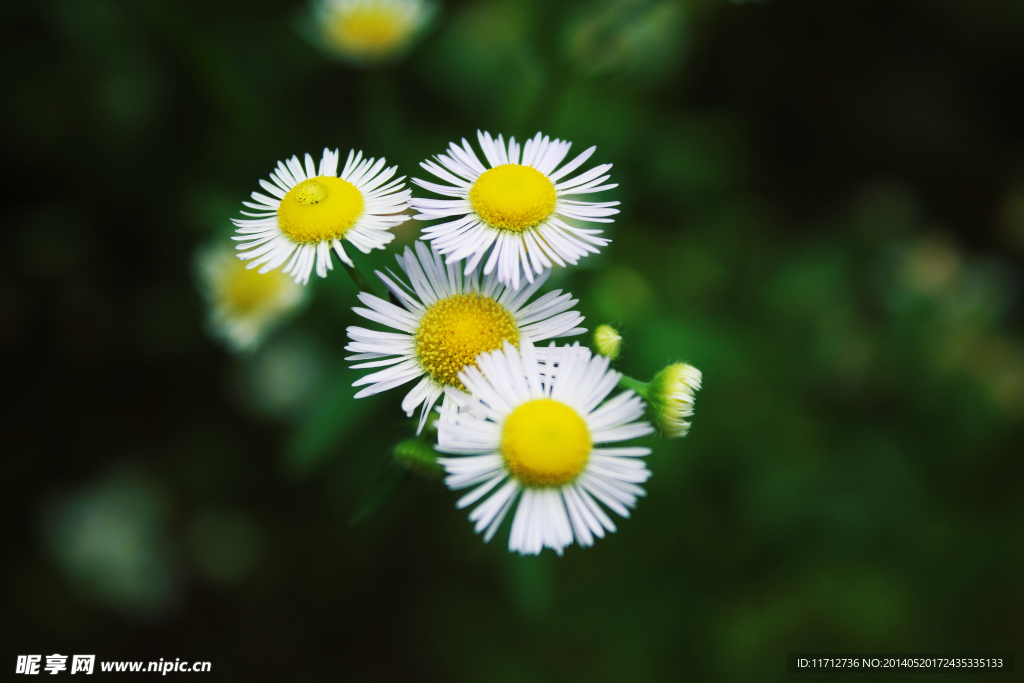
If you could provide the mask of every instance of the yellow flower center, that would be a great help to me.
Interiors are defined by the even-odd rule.
[[[328,176],[318,176],[298,183],[282,199],[277,212],[279,226],[286,237],[297,243],[315,243],[341,238],[356,222],[363,212],[364,204],[362,193],[351,183],[340,178]]]
[[[456,374],[468,365],[475,365],[475,359],[479,354],[500,349],[506,340],[518,348],[520,336],[518,326],[512,314],[491,298],[475,293],[456,295],[440,300],[431,306],[422,317],[415,335],[417,357],[420,364],[433,380],[444,385],[466,390]]]
[[[238,313],[247,314],[272,304],[284,288],[290,284],[290,278],[279,271],[274,271],[261,275],[256,269],[248,270],[241,261],[234,259],[235,263],[223,282],[221,294],[224,305]]]
[[[477,215],[491,227],[518,232],[534,227],[550,216],[555,209],[556,195],[554,186],[547,176],[532,167],[513,164],[505,164],[485,171],[475,182],[469,192],[469,198]]]
[[[571,407],[552,399],[535,399],[519,405],[506,419],[502,431],[501,452],[508,468],[515,478],[527,487],[560,487],[571,483],[583,470],[588,461],[592,448],[590,433],[583,418]]]
[[[400,48],[411,33],[412,23],[405,17],[383,8],[365,8],[338,15],[328,26],[327,32],[329,40],[337,47],[352,54],[366,57],[381,56]]]

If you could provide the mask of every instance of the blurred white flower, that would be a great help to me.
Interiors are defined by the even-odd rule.
[[[321,395],[331,376],[332,365],[330,355],[322,346],[318,338],[300,331],[288,329],[273,337],[243,366],[237,391],[243,406],[260,414],[281,419],[300,417],[309,406]]]
[[[246,268],[229,247],[217,244],[204,247],[197,252],[195,260],[197,278],[208,307],[208,329],[211,335],[222,340],[234,351],[248,351],[256,348],[271,329],[304,304],[307,298],[303,287],[295,283],[286,275],[278,271],[263,275]]]
[[[569,57],[590,75],[612,75],[629,80],[631,85],[641,85],[662,82],[671,75],[680,62],[688,42],[688,10],[686,4],[671,0],[605,0],[601,2],[592,2],[582,7],[578,18],[571,24],[566,45]]]
[[[162,493],[148,479],[132,474],[114,474],[68,495],[53,497],[43,510],[44,541],[52,557],[74,586],[88,597],[136,617],[153,617],[167,610],[180,592],[180,574],[174,549],[164,529],[169,512]]]
[[[317,0],[313,6],[313,13],[317,26],[319,42],[327,50],[349,61],[360,63],[385,61],[401,55],[427,24],[435,9],[434,4],[425,0]]]

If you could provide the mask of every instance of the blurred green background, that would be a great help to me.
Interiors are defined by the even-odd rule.
[[[7,6],[0,45],[5,82],[0,141],[6,161],[4,266],[0,271],[0,349],[3,353],[3,667],[20,654],[96,654],[100,660],[208,659],[221,680],[578,681],[781,680],[787,651],[1011,651],[1024,640],[1024,448],[1024,340],[1021,327],[1021,266],[1024,259],[1024,4],[1011,0],[778,0],[739,4],[722,0],[446,1],[423,40],[397,65],[361,70],[332,61],[301,37],[302,3],[260,1],[48,0]],[[615,534],[589,549],[525,559],[506,552],[507,531],[485,546],[442,485],[422,479],[358,526],[349,524],[398,435],[400,391],[354,402],[342,349],[356,289],[340,269],[313,284],[313,303],[252,357],[233,357],[203,334],[203,305],[191,273],[195,246],[228,236],[231,218],[280,158],[331,147],[363,149],[419,176],[418,162],[479,128],[523,139],[539,130],[597,150],[596,162],[611,162],[622,206],[609,249],[551,280],[577,294],[589,327],[616,322],[627,338],[621,369],[646,379],[667,362],[685,359],[705,372],[691,435],[679,441],[651,439],[649,495]],[[393,250],[355,258],[364,269],[389,263]],[[399,230],[398,246],[416,239],[416,225]]]

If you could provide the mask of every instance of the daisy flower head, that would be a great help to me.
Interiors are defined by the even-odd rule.
[[[584,317],[571,308],[578,302],[569,294],[556,290],[530,301],[546,280],[548,273],[536,278],[531,286],[515,291],[501,284],[494,275],[481,276],[478,270],[465,276],[460,262],[445,264],[440,253],[417,240],[414,251],[408,247],[396,258],[406,280],[394,274],[377,273],[388,289],[397,305],[367,293],[359,293],[359,300],[368,308],[353,308],[358,315],[395,330],[386,332],[352,326],[347,331],[351,341],[344,349],[354,354],[345,360],[356,362],[352,369],[385,367],[359,379],[353,386],[365,386],[354,396],[361,399],[418,379],[402,402],[402,408],[409,417],[420,407],[419,427],[421,431],[431,409],[447,388],[465,389],[459,374],[473,365],[479,355],[511,343],[513,349],[523,343],[581,334]]]
[[[386,61],[401,54],[408,47],[429,21],[434,12],[434,4],[426,0],[317,0],[313,6],[313,13],[319,34],[319,43],[329,51],[346,60],[361,63]]]
[[[295,156],[285,162],[280,162],[268,181],[260,179],[260,184],[270,196],[257,192],[252,193],[253,202],[242,203],[254,212],[242,212],[248,219],[234,219],[240,259],[250,261],[248,268],[260,267],[259,272],[264,274],[285,264],[282,271],[304,285],[308,283],[313,267],[322,279],[332,269],[331,250],[347,265],[353,265],[342,244],[345,240],[363,253],[384,248],[395,236],[389,231],[410,217],[401,213],[408,208],[409,190],[404,188],[404,177],[393,179],[398,166],[385,168],[385,159],[364,158],[362,152],[351,151],[340,174],[338,172],[339,152],[325,149],[318,168],[307,153],[304,164]]]
[[[531,344],[523,343],[518,351],[508,343],[503,349],[482,355],[473,366],[459,374],[470,394],[449,390],[452,401],[442,408],[438,426],[438,451],[459,456],[438,459],[449,475],[445,480],[450,489],[473,488],[456,503],[460,509],[483,500],[468,516],[488,542],[515,505],[508,550],[534,556],[547,546],[559,554],[574,541],[585,547],[617,528],[601,505],[626,518],[650,475],[642,458],[650,453],[650,448],[612,445],[653,433],[650,423],[639,421],[646,407],[641,399],[629,389],[606,401],[621,375],[609,369],[609,360],[578,345],[549,348],[542,362]]]
[[[224,340],[233,351],[248,351],[256,348],[271,329],[304,305],[307,297],[304,289],[279,271],[263,275],[248,269],[235,256],[231,249],[223,245],[211,245],[196,252],[195,267],[197,281],[208,307],[207,326],[212,336]]]
[[[460,146],[452,142],[447,152],[420,164],[423,168],[447,184],[414,179],[414,183],[446,199],[413,198],[411,204],[419,213],[413,217],[419,220],[443,220],[424,229],[421,239],[429,240],[450,262],[466,258],[466,273],[473,271],[490,251],[482,269],[486,275],[496,271],[499,281],[518,290],[521,274],[529,282],[554,265],[576,264],[579,259],[607,244],[610,240],[598,236],[603,230],[573,225],[570,221],[610,223],[619,202],[588,202],[574,198],[614,188],[618,184],[606,184],[612,164],[602,164],[573,176],[597,148],[593,146],[562,166],[572,143],[538,134],[521,146],[511,137],[506,145],[501,135],[495,141],[487,132],[478,132],[478,141],[487,163],[485,167],[465,138]]]

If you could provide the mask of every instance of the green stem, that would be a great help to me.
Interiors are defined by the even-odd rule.
[[[342,263],[343,266],[359,289],[364,292],[376,295],[376,292],[371,287],[369,282],[357,267]]]
[[[650,383],[645,383],[622,374],[619,381],[619,386],[624,388],[631,389],[643,398],[647,400],[650,387]]]

